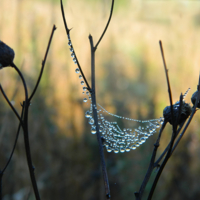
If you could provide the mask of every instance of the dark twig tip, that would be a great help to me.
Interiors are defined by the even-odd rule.
[[[54,30],[58,29],[57,28],[54,24],[53,29]]]

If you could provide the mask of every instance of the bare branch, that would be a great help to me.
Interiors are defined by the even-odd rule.
[[[11,108],[20,122],[20,123],[24,124],[23,123],[18,113],[12,104],[9,100],[4,91],[0,83],[0,89],[4,97]]]
[[[112,17],[113,10],[114,6],[114,0],[112,0],[111,8],[110,13],[110,15],[108,21],[104,30],[99,40],[95,46],[94,49],[95,47],[95,51],[96,50],[105,33],[109,25],[110,21]]]
[[[103,148],[101,136],[99,130],[98,118],[97,114],[96,103],[95,84],[95,50],[93,44],[93,39],[91,35],[90,34],[89,38],[91,49],[91,62],[92,86],[91,94],[92,98],[92,104],[94,119],[96,127],[97,134],[97,138],[99,146],[100,156],[101,160],[102,168],[104,183],[105,191],[107,200],[108,199],[110,199],[110,191],[108,178],[105,161],[103,150]]]
[[[38,79],[34,89],[33,90],[33,91],[29,98],[29,102],[30,102],[36,91],[40,82],[43,72],[46,60],[49,50],[53,35],[55,30],[56,30],[56,26],[54,25],[51,33],[48,45],[46,51],[44,58],[43,62],[42,60],[42,65]]]

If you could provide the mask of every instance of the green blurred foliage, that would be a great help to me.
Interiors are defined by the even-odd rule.
[[[104,199],[104,192],[97,141],[95,136],[90,134],[90,127],[84,117],[84,112],[90,107],[88,103],[83,103],[82,87],[69,52],[63,22],[61,16],[59,1],[50,1],[0,0],[0,39],[12,47],[15,51],[15,62],[22,71],[26,79],[30,94],[38,76],[52,26],[56,24],[57,28],[53,40],[40,86],[34,97],[30,108],[29,127],[31,147],[39,187],[42,199],[66,199],[99,200]],[[174,102],[179,99],[180,92],[184,93],[190,86],[192,91],[185,100],[190,103],[190,97],[196,88],[198,78],[200,58],[199,17],[199,2],[179,1],[155,1],[127,0],[125,1],[116,1],[112,21],[104,38],[97,49],[96,58],[96,75],[97,101],[109,111],[116,114],[138,119],[148,119],[161,117],[163,108],[169,104],[166,81],[158,41],[162,39],[169,72]],[[198,159],[200,154],[199,141],[200,121],[197,113],[194,120],[176,151],[168,163],[161,177],[155,192],[154,199],[177,199],[197,199],[200,195],[199,184],[200,164]],[[78,57],[86,76],[90,81],[90,48],[88,38],[90,32],[93,36],[96,43],[106,23],[110,9],[110,1],[76,0],[64,1],[66,17],[70,28],[72,28],[71,37]],[[134,192],[139,189],[146,172],[157,133],[143,145],[136,150],[123,154],[105,153],[108,170],[112,199],[116,200],[127,199],[134,199]],[[19,141],[12,161],[3,177],[3,191],[4,199],[15,200],[17,194],[25,195],[21,198],[25,200],[30,192],[30,199],[34,199],[25,157],[22,132],[20,134]],[[17,120],[0,94],[0,168],[2,168],[12,148],[18,124]],[[24,94],[21,82],[12,69],[5,69],[0,71],[0,82],[8,95],[15,103],[16,109],[20,112],[20,104],[23,100]],[[170,139],[171,128],[169,125],[163,135],[159,152],[163,150]],[[145,195],[147,195],[155,174],[153,173]]]

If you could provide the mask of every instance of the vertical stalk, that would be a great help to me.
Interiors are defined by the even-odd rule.
[[[40,200],[40,196],[39,193],[35,176],[34,172],[34,168],[32,162],[30,147],[29,141],[28,124],[28,111],[30,103],[29,99],[28,98],[28,92],[27,88],[26,83],[22,74],[15,64],[13,63],[12,62],[12,67],[16,70],[20,77],[23,83],[24,88],[25,92],[25,101],[23,102],[24,116],[22,118],[23,124],[21,124],[24,132],[24,137],[25,149],[26,153],[27,161],[28,166],[30,175],[33,188],[36,199],[36,200]]]
[[[93,45],[93,39],[91,35],[89,37],[91,49],[91,82],[92,90],[91,88],[92,103],[93,115],[95,123],[96,129],[97,138],[99,146],[99,149],[101,161],[103,175],[105,191],[106,193],[106,198],[109,199],[110,199],[110,191],[108,178],[105,161],[103,150],[103,147],[101,137],[99,130],[98,120],[97,113],[96,99],[95,88],[95,49]]]
[[[30,148],[29,138],[28,127],[28,111],[30,103],[28,100],[24,102],[23,105],[25,109],[24,116],[24,120],[23,118],[24,124],[23,128],[24,134],[24,139],[26,154],[28,166],[30,175],[33,188],[36,200],[40,200],[39,190],[38,189],[36,180],[34,172],[35,169],[32,163],[31,153]]]

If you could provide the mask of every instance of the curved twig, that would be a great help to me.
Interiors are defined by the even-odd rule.
[[[20,122],[22,125],[23,123],[18,113],[12,104],[9,100],[4,91],[0,83],[0,89],[4,97],[11,108]]]
[[[56,26],[54,25],[51,33],[48,45],[46,51],[44,58],[43,62],[42,60],[42,65],[38,79],[34,89],[33,90],[33,91],[29,98],[29,100],[30,102],[35,93],[37,89],[41,79],[43,72],[46,61],[47,56],[49,51],[50,46],[55,29],[56,31]]]
[[[87,85],[87,88],[90,92],[91,88],[90,85],[89,85],[87,80],[84,74],[80,65],[77,57],[73,46],[71,41],[70,34],[70,30],[72,29],[68,29],[67,23],[66,22],[64,10],[62,0],[60,0],[61,4],[61,10],[64,23],[65,28],[68,38],[69,41],[71,45],[70,45],[73,50],[74,56],[75,56],[77,65],[83,78],[86,85]]]
[[[28,100],[28,92],[25,80],[21,72],[18,68],[13,62],[11,65],[15,70],[16,70],[22,81],[24,87],[25,97],[25,101]]]
[[[21,126],[21,123],[19,123],[19,124],[16,136],[14,143],[13,148],[11,152],[10,156],[5,166],[1,172],[3,174],[6,169],[8,166],[11,160],[16,146],[19,134]],[[21,119],[23,117],[24,109],[24,107],[22,107]]]
[[[102,39],[109,25],[110,21],[112,17],[113,10],[114,6],[114,0],[112,0],[111,9],[109,18],[105,28],[99,40],[95,46],[94,48],[96,51],[97,47]]]

